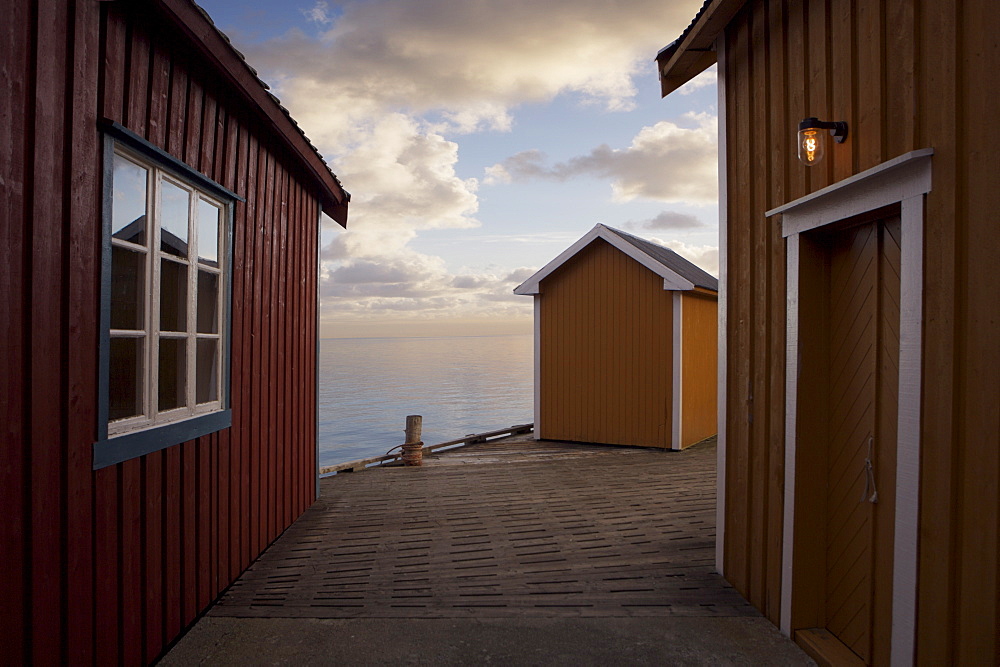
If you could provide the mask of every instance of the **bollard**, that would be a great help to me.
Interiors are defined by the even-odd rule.
[[[405,441],[402,447],[402,460],[405,466],[422,466],[422,454],[423,442],[421,441],[422,421],[422,416],[418,415],[411,415],[406,417]]]

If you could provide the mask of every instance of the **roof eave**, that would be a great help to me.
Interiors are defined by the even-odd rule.
[[[313,180],[317,190],[316,195],[324,213],[346,228],[349,196],[318,152],[274,95],[268,92],[263,83],[249,65],[211,21],[191,0],[156,0],[162,12],[180,31],[186,35],[202,56],[224,75],[237,92],[256,109],[258,118],[275,133],[298,158],[302,167]]]
[[[661,95],[665,97],[716,63],[715,41],[747,0],[711,0],[704,4],[696,17],[680,37],[657,54],[656,59],[661,85]]]

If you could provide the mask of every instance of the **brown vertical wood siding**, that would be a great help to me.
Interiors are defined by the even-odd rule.
[[[671,436],[672,366],[672,293],[663,289],[663,279],[602,239],[596,239],[543,281],[540,286],[541,350],[541,375],[540,438],[669,448]]]
[[[1000,206],[996,169],[1000,140],[994,128],[998,109],[995,87],[988,83],[1000,64],[1000,14],[992,0],[750,0],[724,31],[725,54],[720,66],[726,85],[728,299],[726,524],[724,559],[726,577],[774,622],[778,622],[780,601],[784,430],[785,245],[775,221],[764,218],[764,212],[909,151],[933,147],[933,188],[926,200],[921,476],[917,658],[923,664],[1000,664],[998,597],[998,479],[1000,475],[1000,374],[983,370],[1000,367],[1000,338],[997,318],[1000,290],[993,266],[1000,236],[996,213]],[[811,169],[798,164],[794,140],[797,122],[808,116],[848,121],[851,133],[845,145],[828,145],[827,161]]]
[[[681,442],[683,447],[693,444],[717,433],[718,341],[718,304],[716,295],[702,295],[691,292],[681,292],[682,306],[682,331],[681,354],[682,371]]]
[[[302,187],[295,160],[243,108],[206,64],[185,59],[182,38],[137,19],[128,3],[42,1],[5,7],[5,37],[0,42],[0,180],[0,339],[0,374],[5,388],[0,392],[0,506],[5,514],[0,526],[1,654],[12,663],[150,662],[313,501],[315,493],[315,369],[318,200]],[[97,429],[102,150],[98,122],[103,117],[120,123],[248,200],[235,206],[232,301],[231,376],[232,428],[96,471],[91,468]]]

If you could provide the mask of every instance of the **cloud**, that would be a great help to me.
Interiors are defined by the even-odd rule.
[[[451,282],[451,286],[460,289],[475,289],[480,288],[488,284],[489,280],[485,276],[465,275],[454,276]]]
[[[622,226],[627,229],[639,231],[688,230],[704,227],[705,224],[693,215],[670,211],[665,211],[651,219],[642,221],[629,221]]]
[[[349,285],[394,284],[407,283],[415,276],[404,267],[390,265],[364,260],[360,260],[339,267],[332,271],[331,276],[332,282],[343,285]]]
[[[670,2],[659,0],[634,0],[626,7],[603,0],[508,0],[497,2],[367,0],[343,3],[334,10],[325,2],[318,2],[305,14],[325,30],[318,36],[295,30],[268,42],[240,45],[256,68],[262,72],[315,142],[339,152],[350,144],[352,129],[386,110],[404,110],[416,116],[438,111],[454,131],[510,128],[510,109],[523,104],[548,102],[561,94],[577,95],[582,102],[613,110],[630,109],[636,94],[633,78],[650,67],[648,56],[662,46],[664,37],[680,31],[697,8],[698,1]]]
[[[323,25],[329,25],[333,20],[328,3],[322,0],[318,0],[312,8],[302,11],[306,18],[312,22]]]
[[[459,147],[439,134],[423,130],[418,122],[402,114],[389,114],[384,116],[369,129],[357,132],[355,148],[337,162],[339,173],[357,194],[352,200],[352,229],[368,232],[377,226],[385,234],[411,234],[416,229],[469,228],[479,224],[472,216],[478,208],[477,179],[460,179],[455,172]]]
[[[517,286],[525,281],[535,273],[537,272],[537,268],[522,267],[510,272],[505,279],[508,282],[512,282]]]
[[[537,150],[524,151],[486,169],[484,183],[488,185],[541,179],[563,181],[582,176],[610,179],[613,197],[620,202],[641,198],[677,203],[681,202],[702,204],[716,201],[718,195],[717,172],[717,117],[706,114],[687,114],[685,120],[694,127],[686,127],[667,120],[642,128],[626,149],[614,149],[606,145],[599,146],[587,154],[548,167],[545,154]]]
[[[424,230],[476,228],[481,180],[459,177],[457,136],[480,131],[511,131],[518,106],[547,103],[560,96],[610,112],[632,109],[637,92],[633,79],[650,68],[649,58],[668,36],[681,31],[701,1],[634,0],[625,6],[603,0],[496,0],[479,2],[375,0],[310,1],[305,27],[272,39],[238,45],[318,147],[353,195],[348,231],[337,231],[321,251],[321,318],[360,322],[408,318],[531,318],[531,300],[510,293],[535,269],[465,270],[450,272],[442,259],[413,251],[408,244]],[[645,196],[624,162],[640,154],[630,148],[624,159],[605,147],[610,156],[599,155],[580,169],[614,174],[617,197]],[[538,164],[543,178],[546,168],[543,155]],[[598,165],[605,156],[612,166]]]
[[[321,313],[335,316],[338,321],[363,321],[394,320],[404,313],[409,317],[426,320],[471,318],[486,319],[530,319],[533,307],[530,300],[512,294],[513,289],[536,270],[532,268],[523,268],[500,274],[489,273],[449,275],[440,259],[403,249],[395,254],[385,254],[339,262],[323,263],[320,281]]]

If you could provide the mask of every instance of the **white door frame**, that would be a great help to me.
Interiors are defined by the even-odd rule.
[[[891,664],[896,665],[912,664],[914,656],[919,503],[920,419],[922,372],[921,342],[922,328],[923,254],[925,196],[931,189],[931,162],[933,148],[908,153],[768,212],[766,218],[780,213],[782,234],[787,240],[785,453],[784,509],[780,630],[791,637],[792,596],[794,557],[793,541],[796,489],[796,430],[799,360],[799,302],[800,234],[893,204],[900,204],[901,213],[900,339],[896,493],[892,602]]]

